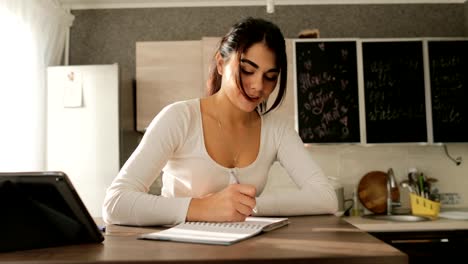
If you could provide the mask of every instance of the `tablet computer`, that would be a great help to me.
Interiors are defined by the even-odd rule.
[[[76,244],[91,243],[99,243],[105,240],[103,236],[66,174],[62,172],[48,172],[22,172],[0,173],[0,210],[1,214],[0,221],[0,252]]]

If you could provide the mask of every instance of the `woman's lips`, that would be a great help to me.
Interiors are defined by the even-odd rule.
[[[247,94],[248,98],[252,100],[256,101],[262,98],[260,97],[262,96],[254,96]]]

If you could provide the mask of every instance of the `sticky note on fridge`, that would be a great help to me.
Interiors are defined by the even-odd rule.
[[[82,100],[83,92],[83,85],[81,73],[74,71],[72,71],[67,74],[67,77],[64,86],[64,107],[67,108],[73,108],[82,107],[83,105],[83,98]]]

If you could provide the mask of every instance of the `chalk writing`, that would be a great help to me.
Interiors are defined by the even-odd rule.
[[[438,41],[428,41],[430,75],[432,111],[435,142],[468,142],[468,104],[466,103],[468,99],[468,52],[468,40],[450,41],[452,40],[442,40]]]
[[[365,95],[366,125],[367,143],[412,142],[423,142],[427,141],[423,62],[422,41],[403,41],[401,42],[363,42],[363,51],[364,87]]]
[[[296,56],[297,103],[298,110],[299,134],[305,143],[356,142],[360,142],[357,72],[356,41],[312,41],[310,42],[295,42]]]

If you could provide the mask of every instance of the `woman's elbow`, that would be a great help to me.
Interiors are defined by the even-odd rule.
[[[102,217],[103,221],[107,224],[116,224],[116,221],[115,210],[112,209],[115,207],[111,206],[111,202],[109,200],[105,199],[102,209]]]
[[[125,224],[125,217],[122,210],[123,209],[121,204],[118,202],[122,200],[122,193],[118,192],[113,192],[115,193],[107,193],[106,197],[105,197],[102,209],[102,217],[103,221],[107,224]]]

